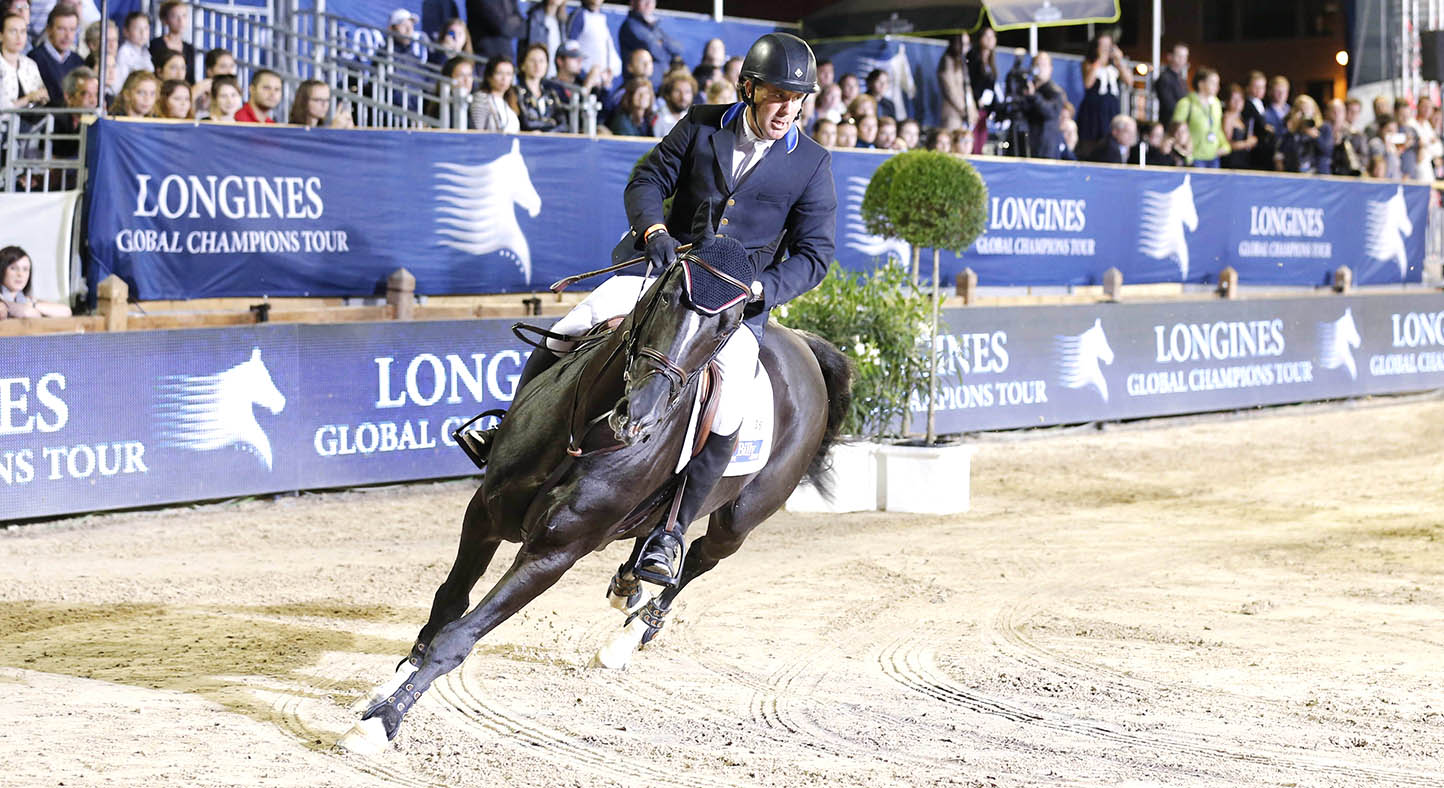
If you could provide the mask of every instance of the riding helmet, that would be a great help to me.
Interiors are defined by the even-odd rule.
[[[774,32],[763,35],[752,45],[744,59],[739,75],[739,95],[745,95],[741,82],[750,79],[786,90],[810,94],[818,92],[816,59],[809,45],[799,37],[786,33]]]

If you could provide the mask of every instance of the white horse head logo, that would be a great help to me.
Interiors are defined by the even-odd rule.
[[[1191,184],[1191,175],[1186,175],[1181,185],[1168,192],[1144,191],[1141,215],[1139,242],[1139,251],[1148,256],[1160,260],[1175,258],[1180,270],[1180,278],[1187,280],[1189,268],[1189,254],[1185,230],[1192,232],[1197,229],[1198,221]]]
[[[1108,385],[1100,367],[1100,362],[1110,366],[1114,360],[1114,354],[1098,318],[1090,328],[1078,335],[1065,335],[1055,336],[1054,348],[1060,384],[1066,388],[1079,389],[1091,386],[1096,390],[1105,402],[1109,399]]]
[[[1407,271],[1408,258],[1404,240],[1414,233],[1401,185],[1392,197],[1382,202],[1371,201],[1367,204],[1366,219],[1366,254],[1374,260],[1392,260],[1397,263],[1402,281]]]
[[[513,204],[519,205],[533,218],[541,211],[541,200],[531,180],[517,140],[513,140],[511,151],[488,163],[474,166],[443,162],[436,165],[438,244],[475,255],[482,255],[499,252],[514,261],[528,284],[532,273],[529,246],[516,218]]]
[[[1320,351],[1319,363],[1323,369],[1345,368],[1352,379],[1357,379],[1357,369],[1352,350],[1360,347],[1361,339],[1350,307],[1339,319],[1318,324],[1318,332]]]
[[[208,451],[235,445],[253,452],[270,471],[273,465],[272,449],[269,439],[257,421],[253,406],[259,405],[277,415],[285,408],[286,398],[277,388],[261,358],[260,349],[254,348],[249,359],[218,374],[195,376],[176,375],[166,376],[160,386],[159,414],[163,441],[169,445],[200,451]]]
[[[868,256],[895,258],[898,264],[906,266],[911,262],[911,245],[900,239],[890,239],[868,233],[861,218],[861,206],[869,180],[863,177],[853,176],[848,178],[847,188],[845,238],[848,247]]]

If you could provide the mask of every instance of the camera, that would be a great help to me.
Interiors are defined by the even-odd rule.
[[[1310,117],[1311,118],[1304,118],[1302,121],[1301,126],[1306,129],[1314,128],[1317,124],[1315,119]]]

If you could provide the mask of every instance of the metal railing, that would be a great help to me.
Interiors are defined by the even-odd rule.
[[[34,108],[22,110],[12,108],[0,111],[0,192],[41,192],[81,188],[84,163],[84,141],[83,124],[78,122],[81,116],[94,116],[95,110],[74,108]],[[76,121],[72,130],[68,128],[73,117]]]

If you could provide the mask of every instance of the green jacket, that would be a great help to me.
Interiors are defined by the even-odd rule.
[[[1211,97],[1206,104],[1197,92],[1193,92],[1178,102],[1171,121],[1185,123],[1189,126],[1193,155],[1191,160],[1209,161],[1229,152],[1230,148],[1222,127],[1222,105],[1217,97]]]

